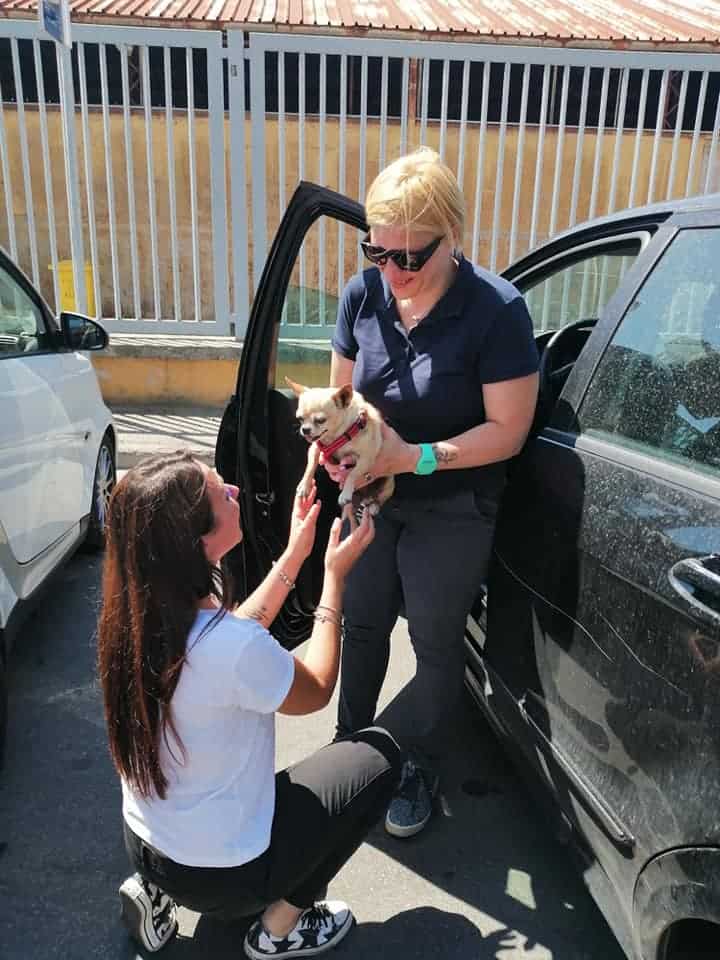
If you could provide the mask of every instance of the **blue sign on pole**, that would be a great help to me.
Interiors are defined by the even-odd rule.
[[[39,15],[41,24],[46,33],[55,41],[69,48],[72,44],[70,28],[70,21],[69,0],[39,0]]]

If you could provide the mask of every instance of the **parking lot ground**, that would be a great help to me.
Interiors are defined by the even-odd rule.
[[[4,960],[132,960],[140,956],[119,922],[116,888],[128,871],[120,830],[120,790],[108,756],[99,690],[95,677],[94,625],[99,597],[100,558],[79,554],[65,567],[40,611],[28,622],[17,644],[11,671],[11,722],[7,766],[0,778],[0,957]],[[442,792],[437,813],[424,833],[405,842],[389,837],[379,825],[331,885],[331,895],[349,900],[359,924],[337,951],[338,960],[377,960],[385,957],[490,960],[621,960],[622,953],[571,865],[567,850],[555,840],[533,796],[517,780],[494,739],[467,701],[459,709],[444,751]],[[245,923],[218,923],[181,909],[179,937],[160,955],[171,960],[228,960],[241,957]],[[309,718],[278,718],[278,764],[289,764],[317,748],[331,736],[335,705]],[[397,628],[383,703],[390,701],[412,673],[414,658],[403,626]]]
[[[190,450],[197,458],[209,464],[214,464],[215,445],[223,411],[212,412],[198,407],[183,407],[148,409],[139,409],[115,406],[112,411],[118,439],[118,466],[119,470],[128,469],[147,456],[163,453],[170,453],[181,448]]]

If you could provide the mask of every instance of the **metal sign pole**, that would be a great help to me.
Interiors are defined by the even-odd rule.
[[[69,0],[39,0],[38,12],[42,28],[56,43],[56,49],[59,81],[67,196],[70,227],[70,241],[73,270],[75,308],[85,314],[87,303],[84,264],[84,252],[75,124],[75,105],[73,85],[71,52],[72,44]]]
[[[71,51],[62,44],[56,47],[59,72],[61,109],[68,209],[75,298],[75,308],[80,313],[85,314],[87,310],[87,296],[84,265],[84,250],[81,203],[75,122],[75,103],[73,85]]]

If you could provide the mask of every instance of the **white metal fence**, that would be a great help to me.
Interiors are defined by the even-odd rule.
[[[58,309],[71,270],[77,308],[103,318],[114,331],[224,334],[230,331],[224,113],[223,40],[220,32],[84,26],[73,27],[74,53],[40,40],[41,33],[33,21],[0,21],[0,37],[9,47],[10,57],[0,57],[6,71],[0,75],[0,153],[5,209],[0,241]],[[202,91],[202,109],[197,108],[198,86]]]
[[[535,48],[472,43],[303,37],[263,33],[249,36],[252,131],[252,192],[254,279],[256,285],[269,241],[291,184],[305,177],[361,199],[372,177],[389,160],[422,143],[434,146],[455,171],[465,194],[467,212],[464,251],[497,271],[541,241],[578,222],[638,204],[720,190],[720,64],[714,55]],[[334,323],[333,310],[315,311],[309,323],[303,305],[316,290],[338,296],[348,275],[363,264],[356,241],[348,251],[343,229],[330,239],[322,226],[303,252],[295,278],[302,303],[293,322],[283,325],[286,336],[321,336],[320,327]]]
[[[301,179],[313,180],[360,199],[377,171],[394,157],[424,142],[436,147],[457,174],[467,202],[465,253],[498,271],[535,244],[577,222],[627,206],[720,190],[720,66],[716,55],[568,49],[469,43],[306,36],[114,27],[75,26],[73,55],[44,43],[34,22],[4,20],[0,22],[0,160],[5,214],[0,240],[57,306],[70,260],[80,309],[88,292],[111,330],[208,333],[244,332],[250,292],[257,285],[269,243],[294,186]],[[356,240],[321,223],[301,252],[283,330],[287,337],[326,337],[340,289],[362,262]]]

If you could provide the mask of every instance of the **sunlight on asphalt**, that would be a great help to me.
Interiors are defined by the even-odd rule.
[[[538,907],[532,889],[532,878],[527,872],[510,867],[508,870],[506,887],[505,890],[506,894],[528,908],[534,910]]]
[[[461,913],[463,905],[472,911],[472,920],[483,939],[495,936],[499,948],[494,955],[495,960],[567,960],[555,956],[552,951],[539,942],[533,942],[521,931],[511,928],[501,920],[479,909],[473,904],[458,897],[454,897],[452,902],[446,904],[446,909],[455,908]],[[537,910],[537,905],[532,889],[532,877],[528,872],[509,867],[505,893],[528,909]],[[376,876],[382,876],[385,872],[382,861],[386,859],[388,867],[393,870],[393,881],[400,889],[412,887],[417,879],[415,871],[404,866],[395,859],[382,851],[374,849]],[[443,887],[426,878],[427,886],[435,888],[441,899],[446,899],[446,892]]]
[[[532,944],[528,946],[529,942],[527,937],[513,930],[508,932],[501,942],[500,948],[495,954],[495,960],[532,960],[560,960],[560,958],[553,958],[553,953],[540,944]]]

